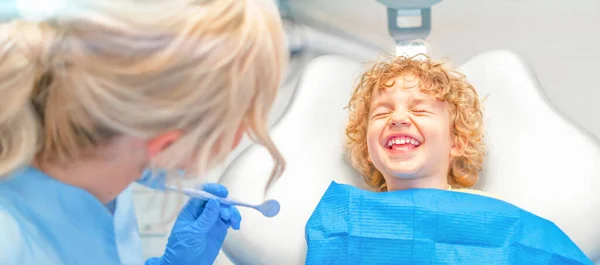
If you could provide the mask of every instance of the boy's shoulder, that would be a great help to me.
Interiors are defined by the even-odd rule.
[[[449,190],[451,191],[467,193],[479,195],[488,197],[496,199],[500,199],[498,197],[490,193],[479,190],[474,189],[462,188],[450,188]]]

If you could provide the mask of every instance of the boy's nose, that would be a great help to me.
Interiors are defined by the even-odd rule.
[[[392,127],[410,125],[411,122],[409,118],[405,115],[397,115],[391,118],[389,123],[390,127]]]

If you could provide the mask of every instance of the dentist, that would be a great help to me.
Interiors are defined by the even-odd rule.
[[[115,212],[122,210],[131,214],[132,210],[120,208],[120,199],[113,204],[118,194],[127,195],[127,188],[148,170],[170,172],[183,170],[193,176],[205,173],[225,158],[246,133],[268,149],[275,161],[272,179],[280,176],[284,162],[269,136],[267,120],[287,59],[281,23],[276,7],[271,0],[160,0],[141,3],[132,0],[110,1],[79,0],[72,3],[55,18],[40,22],[12,21],[0,26],[0,257],[0,264],[95,264],[110,265],[127,263],[118,242],[127,236],[115,230]],[[162,257],[150,258],[144,263],[165,265],[212,264],[230,227],[238,230],[241,219],[237,210],[214,201],[190,200],[179,215]],[[213,183],[204,189],[221,197],[227,196],[227,189]]]

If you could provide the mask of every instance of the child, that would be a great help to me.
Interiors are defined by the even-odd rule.
[[[348,148],[353,164],[362,174],[368,184],[382,192],[365,191],[351,186],[332,183],[323,196],[307,223],[305,231],[308,250],[305,264],[562,264],[592,264],[583,252],[553,223],[500,200],[468,193],[483,193],[466,189],[474,185],[482,168],[484,153],[481,105],[476,91],[463,75],[421,54],[413,57],[398,57],[388,61],[380,61],[362,75],[349,103],[350,117],[347,127]],[[453,189],[466,192],[448,192]]]
[[[354,166],[362,174],[369,185],[381,191],[404,190],[414,188],[430,188],[443,189],[472,187],[477,181],[479,172],[482,168],[484,153],[481,105],[476,91],[463,75],[451,69],[445,64],[433,61],[423,54],[416,57],[398,57],[388,62],[380,61],[362,75],[349,103],[350,118],[346,129],[349,153]]]

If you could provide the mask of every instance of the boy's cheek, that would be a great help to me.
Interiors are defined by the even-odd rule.
[[[372,161],[374,154],[376,157],[377,153],[378,139],[377,137],[370,136],[368,135],[366,140],[367,142],[367,146],[368,158],[369,162],[373,162]]]

